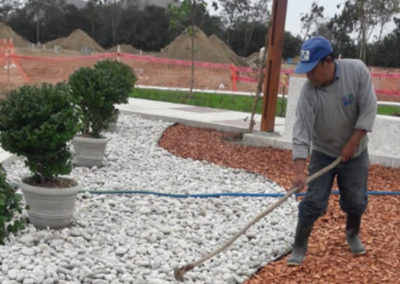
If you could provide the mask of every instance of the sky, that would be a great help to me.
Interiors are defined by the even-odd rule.
[[[305,14],[310,12],[312,3],[316,1],[319,6],[324,6],[324,11],[323,13],[325,18],[330,18],[337,14],[341,12],[343,5],[338,10],[337,5],[342,4],[346,1],[344,0],[288,0],[287,12],[286,17],[285,30],[291,32],[294,36],[298,35],[302,37],[301,28],[301,22],[300,18]],[[218,0],[206,0],[211,15],[219,12],[218,11],[214,12],[211,8],[211,3]],[[390,23],[385,26],[386,32],[390,32],[394,27],[394,23]],[[270,0],[271,6],[273,1],[274,0]],[[252,1],[258,1],[254,0]]]
[[[302,15],[310,12],[312,3],[316,0],[288,0],[288,3],[286,19],[285,30],[290,31],[294,35],[301,35],[301,21],[300,19]],[[329,18],[333,17],[335,13],[339,13],[341,11],[343,4],[340,9],[337,9],[336,5],[344,3],[344,0],[320,0],[316,1],[318,5],[324,7],[324,17]]]
[[[301,23],[300,19],[303,14],[310,12],[312,3],[316,1],[319,6],[324,6],[324,16],[328,18],[333,17],[334,14],[339,12],[340,10],[336,8],[336,4],[341,4],[345,2],[345,0],[288,0],[285,28],[286,31],[290,31],[294,35],[301,35]],[[216,0],[206,0],[209,10],[211,10],[211,3]],[[210,14],[217,14],[218,10],[216,11],[210,11]],[[270,0],[272,6],[273,0]]]

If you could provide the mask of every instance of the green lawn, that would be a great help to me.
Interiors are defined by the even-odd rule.
[[[135,88],[130,97],[138,98],[184,104],[207,107],[232,110],[234,111],[251,112],[254,101],[254,96],[217,94],[211,93],[202,93],[194,92],[190,98],[188,92],[178,91],[173,91],[150,89]],[[378,114],[391,115],[400,116],[400,106],[378,106]],[[282,109],[282,101],[285,103],[283,107],[286,106],[286,101],[279,98],[277,103],[276,112],[278,116],[284,116],[285,112],[285,108]],[[256,113],[262,114],[262,100],[259,100],[256,110]]]
[[[379,105],[378,108],[378,114],[388,115],[399,116],[400,116],[400,107],[398,106],[389,106]]]

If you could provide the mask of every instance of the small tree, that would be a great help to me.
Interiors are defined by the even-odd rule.
[[[315,2],[312,3],[312,4],[310,13],[302,14],[300,19],[302,23],[302,29],[304,33],[303,40],[302,38],[303,43],[311,34],[313,26],[317,28],[320,23],[323,19],[324,17],[323,13],[324,11],[324,7],[320,6]]]
[[[191,39],[191,76],[189,96],[191,96],[194,85],[194,74],[195,66],[194,62],[195,48],[194,41],[196,33],[196,26],[195,28],[196,19],[195,17],[198,7],[206,7],[207,3],[203,0],[184,0],[178,5],[168,5],[168,12],[170,16],[170,27],[175,28],[178,26],[182,26],[184,22],[190,20],[191,24],[186,30],[189,35],[190,35]],[[213,4],[214,9],[217,9],[217,5],[214,1]]]
[[[71,95],[71,90],[67,84],[60,83],[55,86],[44,83],[41,87],[31,86],[24,86],[17,90],[11,91],[6,98],[0,102],[0,141],[2,148],[17,155],[26,157],[25,164],[29,168],[33,175],[33,183],[42,185],[50,181],[56,176],[70,173],[72,168],[71,159],[71,154],[67,142],[71,140],[75,135],[79,128],[79,109],[74,105],[74,101]]]
[[[69,79],[69,83],[72,89],[72,93],[82,110],[82,135],[97,138],[101,137],[102,130],[106,128],[106,124],[113,114],[115,110],[114,104],[127,102],[129,95],[132,92],[136,77],[130,67],[122,63],[115,61],[106,60],[95,63],[94,68],[84,67],[79,69],[72,74]]]

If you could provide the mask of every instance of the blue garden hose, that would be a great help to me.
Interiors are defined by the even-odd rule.
[[[103,194],[118,195],[127,194],[148,195],[152,195],[161,197],[178,198],[209,198],[232,197],[272,197],[277,198],[282,197],[286,194],[282,193],[255,193],[235,192],[231,192],[195,194],[187,194],[165,193],[151,191],[139,190],[141,191],[129,190],[115,190],[106,191],[102,190],[98,191],[94,190],[82,190],[78,193]],[[367,195],[381,195],[396,196],[400,196],[400,191],[367,191]],[[307,194],[305,192],[295,193],[295,196],[304,196]],[[16,183],[9,183],[12,187],[17,188],[19,185]],[[339,194],[339,191],[332,191],[331,194]]]

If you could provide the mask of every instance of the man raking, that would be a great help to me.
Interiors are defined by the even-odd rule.
[[[376,98],[369,71],[362,61],[354,59],[335,60],[330,42],[325,37],[317,36],[310,39],[303,43],[301,50],[301,60],[295,69],[295,73],[305,73],[308,79],[301,91],[297,106],[295,123],[293,129],[293,149],[294,171],[293,186],[305,187],[306,177],[306,160],[310,154],[309,173],[311,175],[332,162],[340,155],[342,163],[325,174],[311,182],[308,186],[306,197],[300,202],[298,219],[293,250],[287,261],[287,265],[300,265],[306,255],[309,237],[314,223],[326,210],[334,179],[336,176],[340,194],[340,207],[347,214],[346,239],[352,253],[358,255],[367,253],[359,237],[361,218],[367,206],[367,189],[368,167],[369,163],[367,145],[368,140],[366,133],[372,130],[377,108]]]

